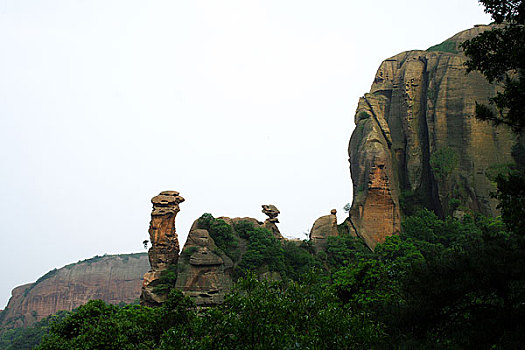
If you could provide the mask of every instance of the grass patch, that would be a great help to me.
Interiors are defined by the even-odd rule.
[[[445,41],[441,43],[430,47],[425,51],[432,51],[445,52],[449,53],[458,54],[459,52],[456,48],[456,42],[452,41]]]

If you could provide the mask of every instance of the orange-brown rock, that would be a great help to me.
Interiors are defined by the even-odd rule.
[[[356,126],[349,144],[350,167],[353,184],[353,199],[350,217],[358,235],[372,248],[387,236],[399,232],[401,218],[411,211],[410,205],[418,204],[427,207],[442,215],[452,214],[457,205],[489,215],[497,214],[496,203],[489,195],[495,185],[485,176],[490,168],[499,164],[512,162],[510,152],[515,139],[511,132],[504,127],[495,127],[474,117],[476,102],[487,103],[489,97],[495,94],[497,87],[488,83],[480,74],[473,72],[467,75],[465,66],[466,58],[459,49],[459,43],[491,27],[487,26],[477,26],[460,33],[427,51],[414,51],[404,52],[384,61],[379,68],[369,93],[365,94],[359,101],[355,117]]]
[[[184,198],[179,195],[179,192],[173,191],[163,191],[159,195],[152,198],[153,209],[151,214],[151,218],[149,232],[151,247],[148,252],[151,270],[144,275],[144,282],[141,297],[141,303],[145,305],[156,305],[165,300],[166,295],[155,293],[154,289],[159,280],[162,272],[168,268],[168,266],[177,264],[180,249],[175,226],[175,217],[180,210],[179,204],[184,202]]]
[[[337,210],[333,209],[330,215],[323,216],[317,219],[314,223],[310,231],[309,238],[317,249],[322,249],[326,247],[328,237],[334,236],[338,236],[337,220],[336,211]]]
[[[90,259],[68,265],[57,270],[53,270],[40,278],[36,282],[23,285],[13,289],[12,295],[6,308],[2,313],[1,328],[9,328],[27,326],[61,310],[69,311],[93,299],[101,299],[108,303],[117,304],[122,302],[131,303],[137,300],[140,295],[142,283],[142,277],[149,267],[147,256],[144,252],[139,254],[109,255]]]

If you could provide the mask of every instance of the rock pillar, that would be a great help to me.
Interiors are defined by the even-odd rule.
[[[143,284],[141,298],[141,304],[146,305],[157,305],[163,302],[166,296],[155,293],[154,289],[159,282],[160,275],[164,271],[171,265],[177,264],[179,255],[179,245],[178,238],[175,227],[175,217],[180,210],[179,204],[184,202],[184,198],[179,196],[179,192],[173,191],[163,191],[159,195],[152,198],[153,210],[152,209],[149,231],[151,246],[148,253],[151,270],[145,274]]]

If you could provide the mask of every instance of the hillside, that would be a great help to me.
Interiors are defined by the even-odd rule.
[[[10,328],[27,326],[61,310],[69,311],[93,299],[100,299],[113,304],[135,302],[140,295],[143,274],[150,268],[146,253],[133,254],[99,256],[65,266],[59,269],[55,269],[40,277],[36,282],[27,284],[14,288],[6,309],[0,313],[0,328]]]

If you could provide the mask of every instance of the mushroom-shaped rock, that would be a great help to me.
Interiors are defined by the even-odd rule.
[[[280,213],[280,212],[275,205],[271,205],[271,204],[269,205],[262,205],[262,209],[263,208],[262,212],[266,215],[271,219],[277,218],[277,217]],[[276,222],[278,222],[277,220]]]
[[[276,223],[280,223],[277,217],[278,216],[280,212],[275,205],[268,204],[270,205],[262,205],[262,212],[266,215],[268,216],[263,225],[263,227],[271,231],[275,237],[279,239],[283,239],[284,238],[280,232],[276,224]]]

